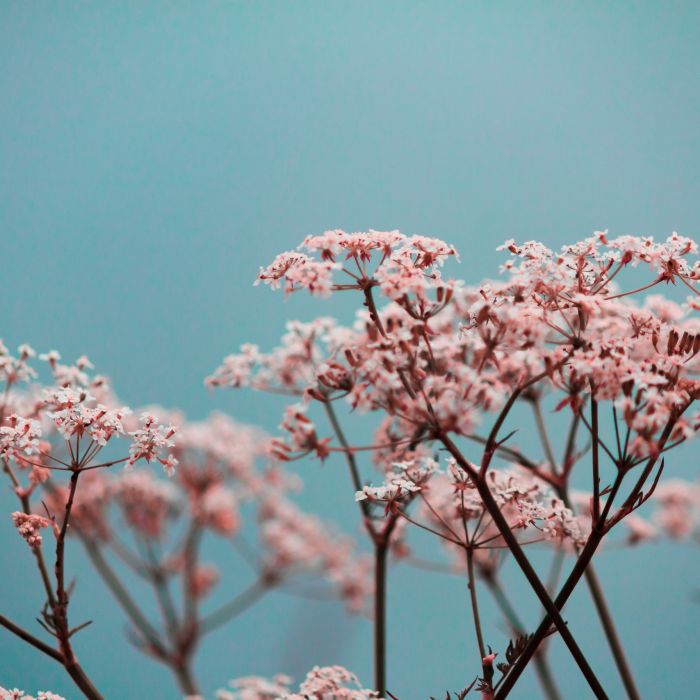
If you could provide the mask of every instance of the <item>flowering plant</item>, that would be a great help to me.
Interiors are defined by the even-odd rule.
[[[456,697],[506,698],[531,660],[547,699],[561,698],[560,682],[546,659],[549,637],[560,636],[597,699],[609,697],[562,613],[574,590],[585,580],[628,698],[641,697],[592,561],[605,542],[631,546],[665,533],[675,538],[697,538],[700,528],[698,487],[662,478],[669,452],[695,436],[700,420],[693,406],[700,393],[700,338],[697,245],[675,233],[664,242],[602,232],[555,252],[536,242],[505,242],[502,278],[471,286],[444,273],[458,258],[455,247],[437,239],[391,232],[330,232],[305,238],[298,251],[283,253],[259,273],[258,282],[293,293],[305,290],[322,298],[343,292],[355,293],[361,306],[351,326],[326,317],[288,324],[279,347],[268,353],[249,343],[227,357],[205,382],[210,387],[248,388],[290,397],[276,438],[216,413],[204,422],[188,422],[180,413],[147,408],[138,421],[117,402],[105,378],[90,376],[87,358],[65,367],[55,352],[44,356],[54,377],[50,387],[37,388],[32,349],[22,346],[16,358],[1,348],[0,370],[6,385],[0,418],[0,458],[21,505],[11,518],[36,560],[46,595],[41,624],[56,642],[49,645],[3,616],[1,625],[61,663],[87,698],[102,697],[76,659],[71,637],[86,625],[68,625],[70,590],[65,584],[64,551],[69,533],[74,533],[129,620],[135,645],[168,667],[187,697],[199,694],[191,663],[202,638],[272,590],[317,576],[353,611],[368,611],[374,620],[374,689],[365,689],[355,675],[340,666],[314,668],[296,691],[288,676],[239,678],[217,694],[221,700],[396,698],[386,677],[388,562],[463,576],[470,605],[475,658]],[[290,496],[298,485],[291,463],[342,458],[372,558],[357,552],[354,543],[298,508]],[[226,565],[202,563],[200,543],[205,535],[229,538],[253,568],[254,583],[223,606],[205,613],[201,609]],[[545,613],[537,629],[527,630],[500,577],[508,558],[516,564]],[[485,634],[478,599],[485,589],[493,596],[512,635],[506,647],[494,650]],[[150,588],[161,618],[157,625],[137,606],[121,579],[121,569],[129,569]],[[373,435],[364,444],[353,444],[344,424],[351,413],[374,419]],[[531,548],[547,548],[551,564],[548,585],[528,553]],[[540,451],[529,455],[517,445],[518,428],[537,434]],[[689,292],[682,304],[657,294],[659,285],[674,285]],[[423,557],[413,539],[421,531],[442,547]],[[48,576],[45,538],[55,539],[55,578]],[[131,468],[139,461],[162,465],[166,478]],[[121,438],[129,441],[128,449],[102,460]],[[554,424],[567,424],[561,445],[553,437]],[[246,540],[253,522],[258,536],[255,547]],[[44,493],[40,510],[31,501],[37,491]],[[180,606],[171,597],[175,587],[183,592]],[[573,490],[574,476],[591,490]]]

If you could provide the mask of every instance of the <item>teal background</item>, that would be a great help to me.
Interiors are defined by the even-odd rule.
[[[0,333],[9,346],[27,342],[42,350],[57,347],[67,359],[86,352],[130,405],[156,401],[200,418],[217,406],[274,431],[282,404],[246,393],[207,394],[201,382],[223,356],[248,339],[270,348],[288,317],[310,318],[319,312],[350,318],[350,298],[318,303],[301,296],[288,301],[252,284],[257,268],[310,233],[331,229],[393,228],[446,238],[462,252],[461,276],[471,281],[496,273],[500,257],[493,249],[506,238],[539,239],[554,247],[606,227],[614,234],[697,235],[699,190],[698,4],[687,2],[317,2],[4,2],[0,3],[0,270],[2,310]],[[638,550],[602,553],[599,568],[645,698],[695,697],[700,606],[689,599],[698,578],[698,552],[691,547],[659,545]],[[312,664],[345,663],[371,685],[370,623],[343,615],[339,607],[276,594],[205,644],[196,669],[208,694],[232,676],[285,671],[299,678]],[[469,682],[475,672],[463,582],[398,568],[391,578],[389,687],[403,700],[438,695]],[[74,546],[69,565],[78,575],[75,618],[94,617],[97,623],[78,637],[80,659],[109,699],[178,697],[165,671],[140,657],[125,641],[121,616]],[[40,595],[29,555],[6,518],[0,525],[0,610],[35,630]],[[0,684],[77,696],[61,668],[0,630]],[[299,465],[308,483],[305,503],[353,531],[355,510],[340,463]],[[624,697],[584,591],[567,609],[567,618],[613,698]],[[556,642],[551,650],[568,699],[590,696],[565,651]],[[511,589],[534,621],[540,612],[515,572]],[[538,698],[536,682],[528,675],[512,698]],[[229,590],[245,585],[248,573],[233,559]],[[693,476],[693,451],[673,463],[676,473]],[[2,488],[0,506],[8,514],[14,498]],[[492,625],[489,639],[502,643],[501,629]]]

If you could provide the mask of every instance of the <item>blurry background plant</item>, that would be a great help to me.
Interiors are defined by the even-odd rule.
[[[335,533],[333,527],[300,510],[289,497],[302,483],[268,458],[269,441],[260,430],[238,424],[223,414],[212,414],[206,422],[190,423],[179,413],[150,408],[135,421],[126,407],[119,407],[105,377],[86,374],[93,367],[84,356],[74,365],[63,365],[56,350],[40,357],[48,363],[56,386],[42,387],[32,362],[34,350],[23,344],[14,357],[0,344],[0,370],[4,384],[0,409],[0,453],[3,468],[21,506],[12,516],[13,523],[32,550],[44,588],[45,600],[37,599],[37,610],[43,610],[39,624],[55,639],[56,651],[3,615],[0,625],[63,664],[80,689],[90,698],[102,697],[76,660],[71,637],[93,621],[70,628],[68,610],[74,584],[67,585],[64,571],[65,546],[76,534],[102,580],[128,618],[128,637],[141,651],[169,668],[185,696],[199,693],[192,661],[202,638],[237,617],[272,589],[319,598],[339,597],[355,612],[366,612],[371,586],[368,561],[356,556],[352,541]],[[219,582],[219,574],[247,565],[253,581],[233,596],[224,581],[230,600],[208,611],[202,605]],[[231,541],[231,560],[201,561],[202,541],[208,533]],[[114,435],[132,437],[127,458],[97,458]],[[136,602],[131,585],[125,584],[124,571],[129,571],[151,589],[153,599],[147,608]],[[56,541],[53,582],[41,533],[53,529]],[[152,471],[133,471],[132,466],[140,459],[161,464],[170,478],[157,478]],[[309,578],[325,579],[329,587],[309,589]],[[170,419],[167,428],[159,424],[155,412]],[[126,464],[127,469],[114,473],[115,467]],[[256,543],[245,539],[257,534]]]

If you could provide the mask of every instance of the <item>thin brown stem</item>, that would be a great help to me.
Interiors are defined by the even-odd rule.
[[[386,697],[386,585],[387,563],[388,543],[376,543],[375,548],[375,584],[374,655],[375,687],[380,697]]]
[[[345,458],[348,466],[355,491],[362,491],[362,483],[356,458],[350,447],[331,402],[325,401],[323,405],[329,421],[338,441],[344,449]],[[369,504],[365,501],[358,501],[359,505],[361,509],[367,526],[371,527],[369,508]]]
[[[192,696],[199,697],[199,692],[190,664],[185,662],[174,664],[172,668],[180,689],[185,696]]]
[[[486,655],[486,649],[484,643],[477,598],[476,583],[476,579],[474,571],[474,555],[472,546],[466,546],[466,555],[468,578],[468,587],[473,620],[479,653],[480,662],[482,665],[482,670],[485,676],[487,672],[484,666],[484,659]]]
[[[584,576],[596,610],[614,659],[619,674],[630,700],[640,700],[640,696],[629,664],[601,585],[592,562],[586,568]],[[559,491],[559,496],[567,507],[571,508],[568,491],[564,485]]]
[[[640,700],[640,695],[615,625],[598,578],[592,563],[589,563],[584,574],[599,617],[614,658],[619,673],[628,696],[629,700]]]
[[[227,622],[241,614],[255,603],[266,593],[270,590],[271,585],[261,578],[253,583],[227,603],[200,620],[199,627],[202,635],[207,634],[223,625]]]
[[[592,531],[573,568],[554,602],[554,606],[559,610],[563,608],[585,571],[602,540],[605,533],[602,527],[606,520],[623,479],[623,475],[619,472],[607,500],[598,524]],[[510,692],[542,641],[548,635],[553,619],[548,608],[547,613],[526,647],[516,662],[512,667],[495,697],[494,700],[503,700]]]
[[[520,568],[548,613],[547,621],[550,617],[597,698],[608,698],[606,694],[583,653],[574,639],[555,604],[552,600],[521,547],[491,493],[488,485],[474,468],[464,457],[449,436],[442,432],[437,436],[463,470],[469,474],[482,499],[485,507],[488,511]],[[501,688],[498,694],[503,697]]]
[[[63,665],[63,655],[59,652],[14,623],[5,616],[0,615],[0,625],[45,654]]]
[[[538,431],[545,456],[549,463],[551,471],[556,471],[557,467],[556,460],[549,438],[541,408],[539,397],[532,400],[533,412]]]
[[[599,460],[599,435],[598,412],[598,402],[592,395],[591,400],[591,421],[593,448],[592,451],[592,468],[593,490],[592,518],[593,526],[597,525],[600,515],[600,483]]]
[[[526,633],[526,629],[495,575],[488,575],[483,577],[485,583],[514,634],[521,636]],[[540,648],[534,657],[533,662],[537,676],[547,700],[562,700],[544,650]]]
[[[140,634],[148,649],[161,658],[167,656],[168,652],[161,641],[157,632],[151,625],[132,598],[129,593],[103,555],[98,545],[83,538],[84,548],[91,562],[106,585],[135,628]]]

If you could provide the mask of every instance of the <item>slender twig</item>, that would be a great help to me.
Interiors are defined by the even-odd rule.
[[[262,579],[253,582],[250,586],[240,593],[227,603],[200,620],[199,627],[202,635],[208,634],[239,615],[260,599],[271,587],[270,583]]]
[[[514,558],[536,594],[547,611],[548,615],[547,620],[553,620],[561,636],[597,698],[608,698],[606,694],[583,653],[574,639],[555,604],[550,597],[545,588],[521,547],[491,493],[487,483],[481,478],[479,473],[464,457],[448,435],[440,431],[437,436],[459,465],[463,469],[469,474],[496,526],[500,531]],[[505,697],[500,690],[499,697]]]
[[[14,623],[5,616],[0,615],[0,625],[4,627],[11,632],[40,651],[62,664],[63,664],[63,658],[62,654]]]
[[[526,629],[495,575],[483,576],[484,582],[492,594],[500,610],[514,633],[520,636],[526,634]],[[543,648],[536,653],[533,661],[537,675],[547,700],[562,700]]]
[[[532,401],[532,406],[536,424],[545,455],[545,456],[549,463],[552,470],[556,470],[557,464],[550,442],[542,412],[539,397],[535,397]]]
[[[362,491],[362,484],[356,458],[350,447],[331,402],[326,401],[322,403],[328,419],[339,443],[342,445],[355,491]],[[369,504],[365,501],[358,501],[360,507],[366,522],[366,527],[371,527],[369,508]]]
[[[486,676],[486,670],[484,667],[484,659],[486,656],[486,649],[484,643],[479,611],[476,587],[476,579],[474,571],[474,554],[472,546],[466,546],[466,555],[468,578],[468,586],[473,620],[482,669]]]
[[[628,696],[629,700],[640,700],[640,695],[616,628],[597,575],[592,563],[589,563],[584,574],[609,645],[613,654],[617,668]]]
[[[156,630],[151,625],[132,598],[129,593],[103,555],[98,545],[82,537],[83,544],[87,554],[98,573],[129,619],[153,652],[160,657],[168,656],[168,651],[163,645]]]
[[[576,562],[554,603],[558,611],[563,608],[585,571],[608,529],[626,514],[634,503],[659,458],[659,451],[648,458],[648,462],[631,492],[610,523],[606,522],[625,475],[623,470],[619,471],[609,493],[603,510]],[[507,696],[542,640],[547,634],[552,621],[549,611],[509,673],[494,700],[501,700]],[[661,434],[658,444],[659,450],[663,449],[669,438],[677,421],[693,401],[689,400],[668,422]]]
[[[593,526],[597,525],[600,515],[600,484],[599,461],[599,441],[598,408],[598,402],[592,395],[591,400],[591,423],[593,447],[592,452],[592,469],[593,491],[592,518]]]
[[[383,698],[386,694],[386,577],[388,544],[379,542],[375,548],[375,569],[374,650],[375,686],[379,696]]]
[[[640,696],[628,661],[603,591],[597,576],[593,563],[589,562],[584,574],[589,591],[609,645],[619,674],[630,700],[640,700]],[[566,486],[559,488],[559,496],[567,507],[572,508]]]
[[[56,602],[53,608],[52,622],[55,630],[63,660],[64,667],[75,683],[89,700],[103,700],[102,696],[77,661],[70,640],[70,629],[68,623],[67,610],[69,602],[69,595],[65,585],[65,572],[64,559],[65,541],[80,474],[80,470],[76,468],[71,476],[68,496],[65,506],[63,522],[56,540],[56,559],[54,568],[56,581]]]

